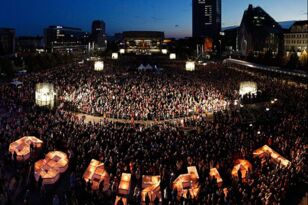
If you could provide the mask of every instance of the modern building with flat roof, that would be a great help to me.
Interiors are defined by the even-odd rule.
[[[149,55],[157,53],[161,53],[162,45],[164,38],[164,32],[156,31],[125,31],[127,32],[123,32],[123,36],[122,45],[124,46],[125,52],[126,53],[134,53],[138,55]]]
[[[85,52],[87,48],[88,38],[89,38],[89,34],[83,31],[79,28],[66,27],[62,26],[49,26],[48,28],[44,29],[44,38],[46,47],[49,51],[54,52],[66,53],[79,52]]]
[[[217,40],[219,33],[221,30],[221,0],[192,0],[192,23],[193,29],[192,27],[193,34],[191,35],[195,38],[211,38],[214,42]]]
[[[0,28],[0,56],[9,55],[10,55],[14,54],[15,50],[15,29],[9,28]]]
[[[92,22],[92,26],[91,39],[92,45],[94,42],[94,49],[98,51],[105,51],[107,47],[106,27],[106,25],[104,21],[100,20],[95,20]]]

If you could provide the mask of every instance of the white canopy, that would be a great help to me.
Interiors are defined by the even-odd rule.
[[[148,65],[144,68],[147,70],[152,70],[153,68],[150,64],[146,64]]]
[[[138,68],[138,70],[145,70],[145,67],[142,63]]]

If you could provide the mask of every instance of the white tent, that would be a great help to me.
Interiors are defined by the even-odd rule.
[[[142,64],[136,69],[141,70],[145,70],[145,66]]]
[[[144,68],[147,70],[152,70],[153,68],[150,64],[146,64],[148,65]]]

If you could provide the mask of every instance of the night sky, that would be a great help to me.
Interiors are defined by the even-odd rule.
[[[42,35],[44,28],[50,25],[61,25],[75,27],[80,27],[86,31],[90,31],[91,22],[95,19],[101,19],[105,21],[108,35],[112,35],[116,32],[121,32],[127,30],[160,30],[165,32],[167,36],[178,37],[191,36],[191,0],[1,0],[0,9],[0,27],[11,27],[16,29],[17,35]],[[222,9],[223,27],[238,25],[241,20],[243,12],[248,6],[249,3],[260,6],[272,16],[276,21],[299,20],[303,20],[307,19],[307,0],[222,0]]]

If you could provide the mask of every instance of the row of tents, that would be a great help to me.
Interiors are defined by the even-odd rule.
[[[149,70],[159,70],[159,68],[155,65],[154,67],[149,64],[148,64],[145,66],[142,64],[138,67],[137,68],[138,71]]]

